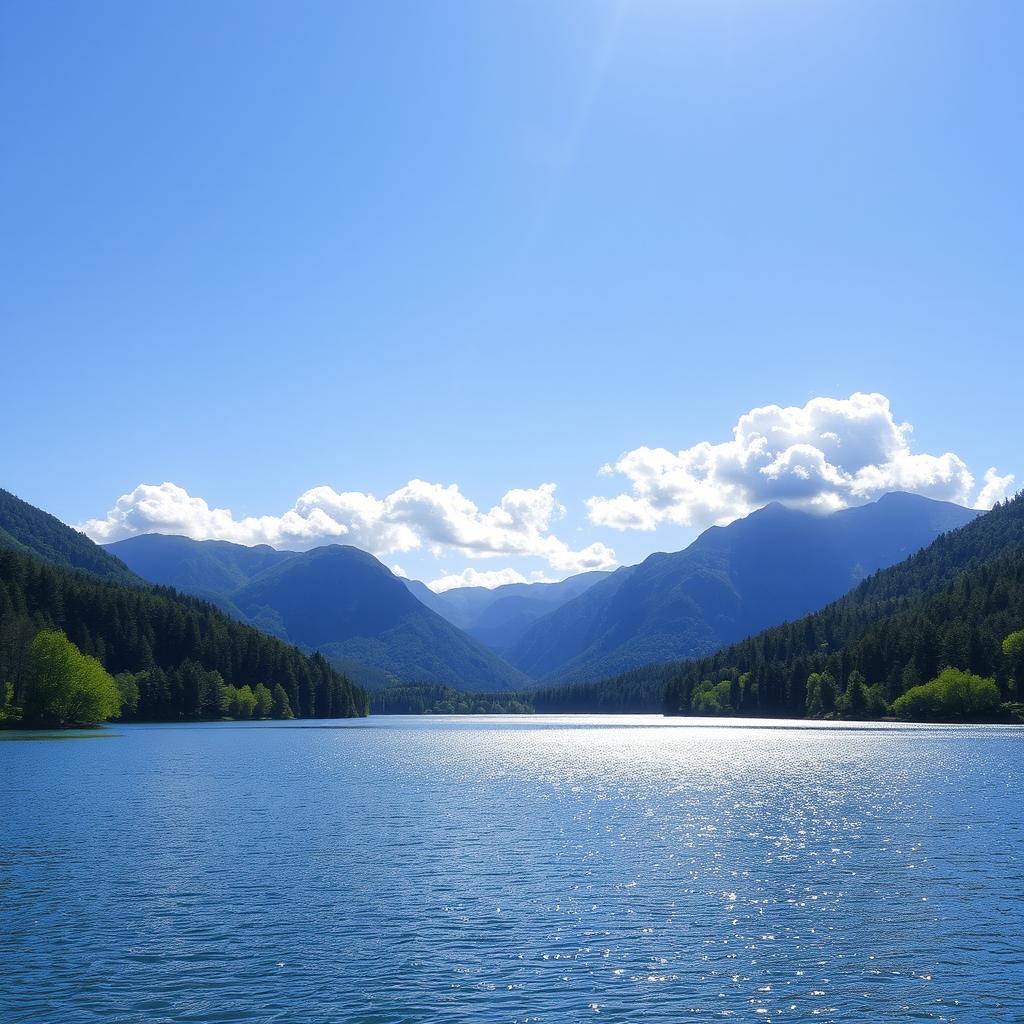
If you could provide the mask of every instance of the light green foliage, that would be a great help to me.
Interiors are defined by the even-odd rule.
[[[733,704],[733,688],[740,689],[739,684],[730,679],[724,679],[717,683],[705,679],[694,692],[691,698],[691,710],[694,714],[725,715],[733,714],[737,709]]]
[[[836,684],[832,675],[826,672],[811,673],[807,679],[805,704],[806,714],[810,717],[821,717],[835,709]]]
[[[288,695],[283,686],[276,684],[273,689],[272,693],[273,701],[272,716],[276,719],[289,719],[294,718]]]
[[[1002,651],[1008,662],[1008,687],[1009,693],[1016,696],[1018,701],[1024,691],[1024,629],[1009,633],[1002,642]]]
[[[221,682],[218,688],[217,711],[221,717],[227,717],[233,715],[233,709],[236,699],[237,690],[234,686]]]
[[[121,695],[114,680],[96,659],[83,655],[62,631],[44,630],[35,635],[30,648],[28,680],[23,694],[22,712],[25,722],[44,724],[93,724],[118,715],[121,708]]]
[[[1002,642],[1002,651],[1007,657],[1015,659],[1021,658],[1024,654],[1024,629],[1009,634]]]
[[[900,718],[919,721],[940,720],[966,721],[991,718],[999,711],[1000,695],[994,680],[974,675],[955,668],[947,668],[935,679],[923,685],[914,687],[893,701],[892,710]]]
[[[254,689],[255,702],[255,717],[260,718],[267,718],[271,717],[274,702],[272,694],[269,688],[263,684],[257,684]]]
[[[235,690],[231,708],[231,716],[237,719],[244,720],[252,718],[256,709],[257,703],[256,697],[250,685],[243,685]]]
[[[257,684],[254,688],[247,685],[236,687],[220,681],[218,687],[218,701],[217,710],[220,716],[241,720],[268,718],[294,718],[287,693],[282,685],[276,684],[272,690],[264,684]]]

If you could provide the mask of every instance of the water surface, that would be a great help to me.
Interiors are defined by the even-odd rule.
[[[517,1022],[743,1020],[1021,1022],[1024,1011],[1024,732],[1002,727],[944,728],[555,716],[520,718],[378,718],[352,722],[118,726],[53,742],[0,742],[0,965],[0,1019],[6,1022],[367,1022]]]

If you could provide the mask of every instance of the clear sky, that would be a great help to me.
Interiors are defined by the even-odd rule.
[[[700,529],[776,498],[811,507],[841,507],[898,486],[978,504],[1023,481],[1024,169],[1024,4],[1005,2],[556,2],[65,2],[0,2],[0,328],[3,430],[0,485],[107,540],[152,528],[290,547],[346,539],[428,581],[472,569],[551,577],[683,546]]]

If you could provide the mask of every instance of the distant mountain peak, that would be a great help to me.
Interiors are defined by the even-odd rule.
[[[278,551],[267,546],[251,547],[223,542],[192,541],[186,538],[149,535],[114,543],[109,548],[147,579],[207,598],[235,617],[308,651],[319,650],[338,667],[370,686],[394,681],[439,683],[472,690],[508,690],[528,685],[528,679],[493,652],[417,600],[403,581],[370,553],[349,544],[331,543],[302,552]]]
[[[902,560],[933,541],[940,534],[968,523],[976,512],[921,496],[896,494],[884,500],[827,514],[812,514],[773,502],[723,528],[710,527],[682,552],[653,554],[639,565],[605,579],[530,627],[507,657],[524,671],[548,682],[570,682],[609,676],[646,664],[701,656],[763,628],[813,612],[848,591],[863,577]]]

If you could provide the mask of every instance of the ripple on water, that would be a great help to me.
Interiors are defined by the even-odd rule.
[[[112,743],[0,744],[6,811],[0,823],[0,1017],[6,1022],[414,1022],[738,1019],[1024,1021],[1024,833],[1021,810],[1023,736],[1012,729],[821,728],[667,722],[661,719],[375,719],[357,726],[116,727]]]

